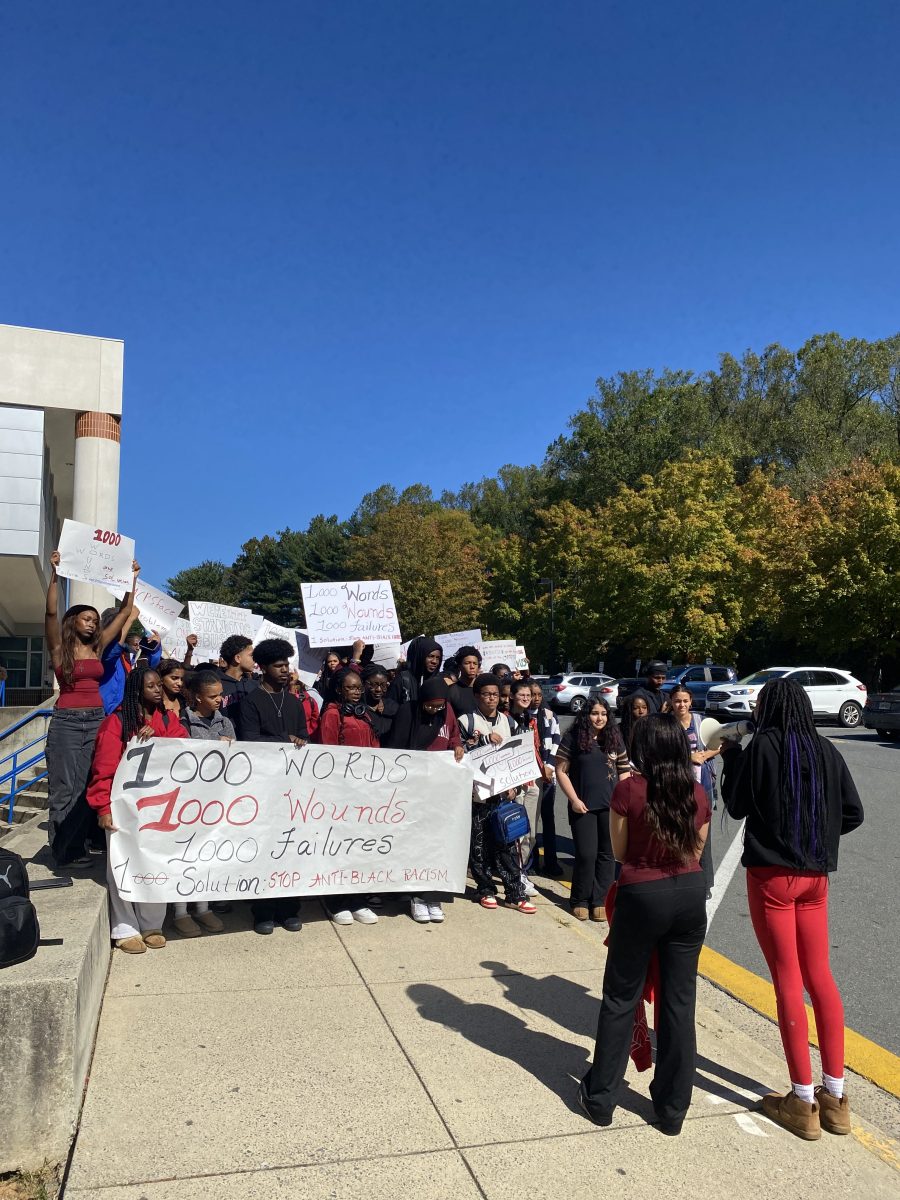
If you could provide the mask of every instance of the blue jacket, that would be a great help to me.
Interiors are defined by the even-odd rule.
[[[111,642],[101,654],[101,662],[103,666],[103,675],[99,684],[99,688],[106,715],[113,712],[122,704],[127,676],[123,658],[129,652],[119,642]],[[152,645],[142,639],[139,649],[147,653],[149,666],[154,669],[159,665],[162,655],[162,647],[161,642]]]

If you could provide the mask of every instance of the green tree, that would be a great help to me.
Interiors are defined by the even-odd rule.
[[[372,516],[367,535],[353,535],[347,565],[351,577],[362,579],[389,579],[392,583],[402,631],[405,637],[468,628],[478,621],[486,596],[484,581],[484,564],[475,527],[464,512],[401,502]]]
[[[312,519],[306,531],[284,529],[274,536],[268,535],[245,543],[231,570],[232,591],[239,597],[238,602],[277,623],[290,626],[299,624],[302,618],[301,583],[343,578],[349,543],[346,527],[334,516],[318,515]]]
[[[232,605],[237,603],[231,580],[231,569],[219,561],[206,560],[199,564],[181,571],[167,581],[168,591],[177,599],[185,603],[193,600]]]

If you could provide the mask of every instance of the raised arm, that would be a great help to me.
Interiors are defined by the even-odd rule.
[[[57,570],[60,560],[59,550],[55,550],[50,556],[51,574],[47,592],[45,612],[45,633],[52,666],[57,669],[61,664],[62,645],[61,632],[58,610],[58,581]]]
[[[126,628],[134,618],[135,609],[134,600],[135,587],[140,571],[140,565],[133,560],[133,580],[131,589],[124,597],[118,613],[114,619],[102,630],[99,649],[101,653],[111,642],[120,640]]]

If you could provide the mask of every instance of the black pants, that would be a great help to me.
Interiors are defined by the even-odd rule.
[[[269,921],[280,923],[286,919],[298,916],[300,908],[300,897],[280,897],[254,900],[251,904],[251,911],[254,923]]]
[[[96,737],[104,716],[103,708],[57,708],[51,718],[46,745],[46,759],[48,771],[48,838],[50,852],[56,866],[62,866],[85,853],[85,842],[98,830],[96,813],[89,807],[85,798]]]
[[[705,881],[702,872],[691,872],[656,881],[619,886],[611,930],[593,1065],[582,1083],[586,1102],[594,1110],[612,1110],[626,1068],[631,1042],[635,1008],[641,996],[652,951],[658,952],[661,996],[657,1002],[658,1021],[656,1066],[650,1092],[659,1120],[680,1124],[690,1104],[696,1060],[695,1010],[697,965],[706,930]]]
[[[478,896],[496,895],[497,889],[492,876],[496,872],[503,884],[507,901],[518,902],[525,899],[520,867],[515,854],[516,846],[500,846],[493,835],[490,819],[492,813],[501,801],[499,797],[481,803],[472,802],[472,818],[470,852],[470,869],[476,884]]]
[[[607,893],[615,877],[615,861],[610,838],[609,809],[591,810],[583,814],[575,814],[570,807],[569,816],[575,851],[575,859],[571,890],[571,906],[603,907]]]
[[[540,806],[541,842],[545,867],[558,867],[558,855],[555,820],[556,782],[544,782]]]

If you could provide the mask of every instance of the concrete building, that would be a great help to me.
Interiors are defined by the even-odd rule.
[[[65,517],[109,529],[117,529],[124,345],[118,340],[0,325],[0,662],[7,670],[7,704],[37,704],[46,694],[50,679],[43,636],[43,617],[50,558]],[[69,586],[68,603],[92,603],[100,610],[111,602],[107,592],[74,581]]]

